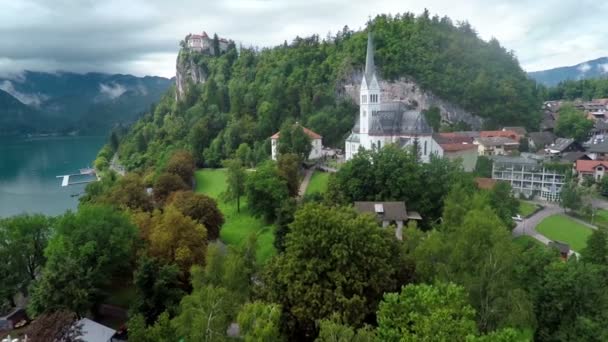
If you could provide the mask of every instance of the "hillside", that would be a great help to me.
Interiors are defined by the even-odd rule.
[[[269,155],[268,137],[288,121],[299,121],[324,136],[325,145],[342,147],[344,138],[352,127],[357,111],[356,105],[344,90],[362,70],[365,56],[366,32],[355,32],[346,27],[335,35],[322,40],[317,36],[305,38],[296,37],[291,43],[260,50],[242,48],[238,54],[234,46],[221,56],[208,56],[182,49],[179,54],[177,64],[178,93],[168,93],[154,110],[137,123],[123,140],[120,154],[129,168],[147,168],[162,163],[169,150],[177,148],[192,149],[200,165],[217,166],[243,143],[248,144],[256,161]],[[481,40],[467,23],[454,25],[449,18],[430,17],[426,12],[419,16],[408,13],[396,16],[377,16],[371,24],[376,43],[376,62],[382,78],[389,82],[400,82],[405,78],[415,80],[417,87],[482,119],[485,127],[491,128],[506,124],[536,128],[539,120],[540,96],[536,92],[535,83],[527,78],[515,57],[494,40],[488,42]]]
[[[34,123],[42,123],[43,118],[39,112],[34,109],[27,106],[5,91],[0,90],[0,135],[13,134],[24,131],[30,131],[34,129]]]
[[[9,125],[22,127],[18,133],[63,132],[77,131],[84,134],[99,133],[105,133],[113,126],[118,123],[130,123],[136,120],[139,114],[149,109],[151,104],[155,103],[168,88],[171,84],[171,80],[159,77],[145,77],[141,78],[129,75],[113,75],[97,73],[80,74],[63,72],[49,73],[26,71],[13,78],[0,78],[0,89],[9,94],[27,107],[30,111],[38,113],[43,122],[31,122],[27,127],[11,121],[9,114],[4,108],[0,108],[0,118]],[[52,122],[53,126],[48,126],[48,122]]]
[[[534,80],[547,86],[555,86],[561,82],[569,80],[577,80],[601,78],[608,76],[608,57],[604,57],[588,61],[572,66],[559,67],[542,71],[530,72],[529,75]]]

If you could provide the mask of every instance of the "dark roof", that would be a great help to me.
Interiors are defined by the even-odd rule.
[[[589,157],[587,156],[586,152],[573,151],[574,152],[566,152],[561,155],[561,162],[568,162],[573,163],[578,160],[589,160]]]
[[[603,120],[596,120],[594,126],[594,131],[608,130],[608,122],[607,122]]]
[[[371,126],[369,130],[369,135],[405,135],[428,134],[432,134],[432,129],[427,122],[423,114],[419,111],[408,109],[404,103],[392,103],[390,104],[383,104],[383,109],[372,114],[372,119]]]
[[[550,241],[548,245],[553,248],[557,249],[560,253],[565,254],[569,253],[570,249],[570,248],[568,244],[560,241]]]
[[[562,152],[568,148],[568,147],[574,143],[574,139],[568,138],[557,138],[555,142],[555,143],[550,146],[547,147],[552,150],[556,150],[560,152]]]
[[[368,85],[369,86],[372,79],[375,73],[374,52],[374,47],[372,33],[370,29],[368,32],[368,36],[366,56],[365,72],[364,77]]]
[[[386,220],[391,221],[404,221],[408,219],[408,215],[406,209],[405,202],[355,202],[354,206],[357,211],[361,213],[371,213],[376,215],[378,219],[382,221]]]
[[[608,153],[608,141],[606,141],[599,143],[590,145],[587,149],[588,152],[595,153]]]
[[[443,132],[445,133],[437,133],[433,134],[433,138],[438,144],[442,144],[473,143],[473,138],[468,136],[455,133],[447,133]]]
[[[545,147],[551,144],[555,141],[556,137],[553,133],[549,132],[532,132],[527,135],[529,135],[529,139],[533,142],[535,147],[540,149]]]

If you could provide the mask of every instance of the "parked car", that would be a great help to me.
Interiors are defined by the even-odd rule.
[[[513,220],[519,222],[523,221],[523,219],[520,214],[515,215],[517,216],[512,217]]]

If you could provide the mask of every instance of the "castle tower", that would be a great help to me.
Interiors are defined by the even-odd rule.
[[[373,114],[380,109],[380,95],[381,91],[376,73],[374,59],[374,48],[371,30],[368,27],[368,37],[365,70],[362,80],[360,90],[360,117],[359,122],[360,130],[360,134],[368,135],[371,124]],[[364,147],[369,148],[369,146]]]

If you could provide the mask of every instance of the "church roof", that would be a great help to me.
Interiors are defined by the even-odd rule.
[[[404,103],[394,103],[392,104],[383,104],[383,109],[372,114],[372,119],[371,126],[369,130],[369,135],[405,135],[428,134],[432,134],[432,129],[428,124],[426,120],[420,111],[407,109]]]
[[[368,85],[369,85],[375,74],[376,69],[374,59],[374,47],[372,34],[370,29],[368,32],[367,50],[366,53],[366,58],[364,78]]]

